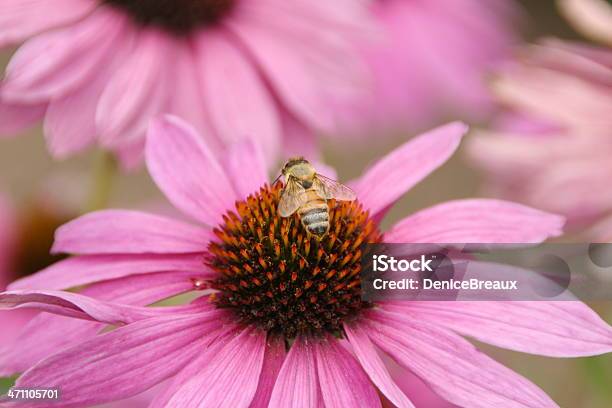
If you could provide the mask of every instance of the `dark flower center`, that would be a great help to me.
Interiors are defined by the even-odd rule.
[[[24,277],[32,274],[66,257],[66,255],[54,255],[50,254],[50,250],[53,243],[54,233],[57,228],[66,222],[72,217],[65,214],[59,214],[43,207],[33,206],[24,211],[18,223],[19,227],[18,234],[16,238],[14,261],[11,269],[16,273],[15,279]]]
[[[197,28],[213,24],[217,22],[228,13],[229,13],[235,4],[235,0],[101,0],[102,2],[121,9],[127,12],[135,20],[139,23],[145,25],[155,25],[160,26],[176,34],[187,34]]]
[[[343,322],[356,317],[362,309],[372,306],[362,300],[360,283],[361,257],[365,243],[380,242],[381,236],[376,225],[357,202],[341,202],[329,201],[330,230],[321,240],[308,236],[297,215],[282,219],[276,212],[282,187],[280,182],[273,187],[266,186],[236,205],[237,213],[229,212],[224,218],[225,223],[214,231],[219,241],[214,241],[208,246],[212,257],[206,262],[222,276],[211,283],[211,287],[220,291],[212,297],[218,307],[234,311],[240,323],[256,325],[272,334],[282,335],[289,340],[299,334],[316,335],[326,332],[341,337]]]

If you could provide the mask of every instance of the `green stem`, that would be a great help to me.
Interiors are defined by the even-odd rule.
[[[16,380],[18,376],[11,376],[13,377],[8,377],[0,378],[0,395],[7,393],[10,388],[13,387]]]
[[[95,156],[92,168],[92,175],[90,183],[90,190],[84,208],[84,212],[90,212],[108,207],[112,190],[113,181],[117,168],[117,163],[112,153],[105,151],[98,151]]]

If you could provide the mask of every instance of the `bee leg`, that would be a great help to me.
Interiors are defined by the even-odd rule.
[[[279,181],[280,181],[281,176],[282,178],[282,174],[283,173],[279,174],[277,178],[271,183],[271,186],[273,186]]]

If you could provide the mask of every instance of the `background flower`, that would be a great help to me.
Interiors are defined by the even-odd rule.
[[[137,163],[142,150],[144,132],[151,116],[164,112],[173,113],[191,122],[210,138],[207,142],[215,150],[243,138],[256,138],[268,157],[275,157],[285,138],[298,138],[289,144],[311,150],[313,130],[329,130],[334,123],[322,101],[330,97],[350,98],[351,88],[362,80],[357,57],[352,45],[354,38],[369,33],[370,22],[363,1],[314,2],[306,0],[206,0],[202,1],[130,0],[78,0],[38,1],[5,0],[0,7],[0,47],[25,41],[16,52],[6,70],[6,76],[0,87],[0,134],[14,134],[43,117],[47,144],[54,157],[63,158],[97,141],[106,148],[117,151],[126,165]],[[296,127],[305,129],[298,133],[280,131],[285,126],[290,130]]]
[[[56,228],[77,214],[66,208],[65,201],[59,201],[42,192],[38,192],[36,199],[32,199],[29,204],[19,208],[8,195],[0,193],[0,290],[5,290],[7,285],[12,281],[26,276],[39,270],[64,257],[61,256],[50,256],[49,251],[53,242],[53,235]],[[28,322],[32,319],[36,312],[31,310],[20,310],[13,313],[0,311],[0,319],[2,323],[2,329],[0,333],[0,349],[9,347]],[[0,377],[0,394],[4,393],[10,382]]]
[[[13,278],[10,272],[11,266],[11,258],[15,250],[14,245],[16,237],[14,213],[8,199],[2,194],[0,194],[0,288],[4,289],[6,286]]]
[[[470,146],[470,155],[488,173],[490,193],[517,199],[535,206],[567,215],[573,229],[588,225],[610,214],[612,207],[612,193],[605,186],[612,175],[609,159],[612,149],[612,94],[608,91],[612,81],[612,52],[608,49],[556,40],[546,40],[522,50],[518,58],[501,70],[493,84],[493,88],[500,101],[507,109],[492,130],[484,130],[475,135]]]
[[[362,52],[373,75],[373,82],[358,101],[341,104],[338,108],[344,133],[368,136],[373,132],[382,133],[420,130],[449,117],[460,117],[471,120],[484,120],[493,110],[493,103],[485,83],[486,76],[495,63],[508,56],[511,47],[517,39],[514,26],[519,21],[519,10],[516,3],[504,0],[482,1],[467,0],[445,1],[436,0],[432,1],[376,0],[371,2],[371,11],[383,28],[381,38],[362,47]]]
[[[482,407],[499,406],[548,407],[557,405],[534,385],[478,351],[459,334],[518,351],[555,356],[586,356],[612,350],[612,329],[581,302],[474,303],[470,302],[384,302],[374,305],[362,304],[355,267],[362,244],[380,239],[377,223],[400,196],[447,160],[456,149],[467,128],[458,122],[433,130],[396,149],[352,183],[360,201],[337,204],[330,209],[334,229],[320,242],[306,238],[296,217],[281,219],[276,213],[280,188],[264,186],[268,179],[259,147],[245,143],[220,162],[193,129],[173,116],[155,122],[148,137],[146,161],[152,177],[175,206],[204,225],[198,226],[146,213],[112,210],[90,213],[59,228],[53,251],[80,254],[12,284],[10,289],[23,289],[0,295],[0,304],[7,308],[30,307],[83,320],[99,329],[106,324],[119,325],[117,329],[92,337],[74,337],[61,348],[47,349],[47,357],[40,363],[22,343],[29,340],[44,347],[66,333],[65,326],[48,325],[35,336],[30,331],[4,356],[3,367],[14,367],[18,363],[30,367],[17,381],[18,387],[39,383],[62,387],[63,405],[86,405],[133,396],[168,378],[171,383],[156,396],[152,406],[208,406],[221,403],[232,407],[293,405],[341,407],[380,406],[379,392],[398,407],[412,406],[391,376],[376,347],[422,379],[440,395],[455,404]],[[563,218],[509,202],[475,199],[446,202],[404,218],[383,234],[383,242],[538,242],[561,233]],[[219,290],[209,300],[207,294],[190,304],[162,308],[127,305],[112,292],[123,292],[133,298],[154,294],[158,298],[211,287]],[[88,284],[105,298],[97,300],[77,294],[54,290]]]
[[[16,250],[17,231],[16,230],[16,221],[14,218],[14,212],[7,198],[0,194],[0,290],[5,290],[8,283],[16,278],[12,271],[14,254]],[[3,329],[0,333],[0,344],[3,344],[11,339],[22,325],[23,317],[24,313],[16,313],[0,312],[0,317],[3,322]]]
[[[0,194],[0,289],[4,290],[10,282],[29,275],[41,269],[62,258],[62,256],[53,256],[49,254],[53,241],[54,230],[77,213],[61,207],[58,203],[49,197],[41,194],[34,204],[19,209],[5,196]],[[3,329],[0,333],[0,346],[5,346],[12,341],[24,325],[34,315],[29,311],[21,311],[17,313],[8,313],[0,312],[3,323]]]

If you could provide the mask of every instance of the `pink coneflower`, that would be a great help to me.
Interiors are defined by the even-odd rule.
[[[612,52],[608,49],[556,40],[548,40],[524,49],[517,60],[508,64],[493,83],[493,88],[506,110],[492,129],[479,132],[470,143],[471,157],[488,172],[490,193],[521,201],[540,208],[567,216],[571,228],[582,228],[612,213],[612,191],[605,187],[612,176],[612,168],[609,158],[612,153],[612,95],[609,90],[612,83]],[[606,238],[598,233],[595,238]],[[612,237],[612,229],[607,236]]]
[[[380,40],[361,48],[373,76],[373,82],[360,100],[347,104],[340,104],[339,111],[346,133],[368,135],[373,131],[399,131],[423,128],[450,116],[461,116],[471,120],[482,120],[492,112],[493,103],[485,84],[486,73],[495,63],[508,56],[509,50],[515,39],[512,26],[518,19],[518,11],[512,2],[504,0],[485,1],[471,0],[439,1],[421,0],[373,0],[370,8],[383,29]]]
[[[0,6],[0,46],[24,42],[7,66],[6,77],[0,87],[0,133],[14,133],[43,117],[48,147],[56,157],[64,157],[98,141],[102,146],[119,152],[126,162],[133,162],[142,151],[144,133],[151,117],[162,112],[172,113],[192,122],[208,139],[206,144],[217,150],[225,144],[256,136],[266,155],[274,156],[283,137],[301,139],[292,143],[312,143],[312,139],[280,132],[286,122],[295,122],[308,130],[329,130],[333,120],[321,102],[332,97],[350,97],[351,88],[360,81],[362,73],[352,43],[355,38],[369,32],[368,13],[363,1],[257,0],[71,0],[44,1],[5,0]]]
[[[562,218],[516,204],[494,200],[461,200],[441,204],[407,217],[383,234],[377,222],[399,197],[447,160],[458,146],[467,127],[459,123],[444,126],[412,140],[385,157],[352,184],[359,201],[330,203],[331,231],[320,241],[308,238],[297,217],[281,218],[277,213],[280,185],[270,186],[259,150],[248,143],[236,148],[222,166],[195,130],[176,118],[167,117],[154,123],[147,138],[146,163],[155,182],[175,206],[202,224],[198,226],[140,212],[112,210],[90,213],[58,229],[54,251],[80,254],[15,283],[0,298],[4,308],[32,307],[73,318],[85,319],[99,331],[108,325],[117,326],[83,342],[63,326],[47,326],[28,336],[30,347],[17,344],[2,363],[32,358],[32,349],[45,348],[46,359],[34,360],[17,381],[17,386],[61,387],[61,406],[84,406],[133,396],[167,379],[167,383],[151,406],[228,407],[380,407],[382,395],[397,407],[412,407],[385,365],[381,352],[425,381],[435,392],[454,404],[473,407],[509,406],[522,407],[550,407],[556,404],[535,385],[476,350],[461,334],[514,350],[554,356],[585,356],[612,350],[612,329],[581,302],[549,303],[442,302],[370,303],[361,300],[358,254],[366,242],[538,242],[561,233]],[[198,299],[184,306],[144,307],[99,300],[58,289],[89,285],[110,298],[113,291],[161,298],[196,289],[206,289]],[[49,349],[48,342],[71,335],[72,346]]]

